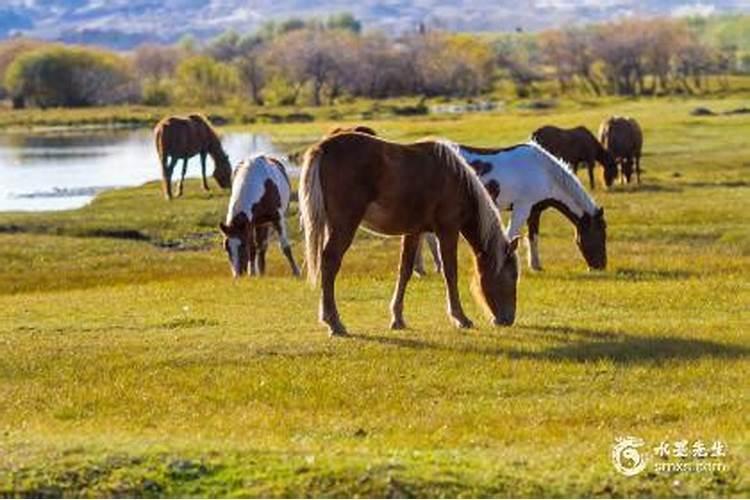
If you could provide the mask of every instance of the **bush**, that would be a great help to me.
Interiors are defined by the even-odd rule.
[[[128,70],[125,61],[114,54],[76,47],[51,46],[29,51],[16,58],[7,69],[5,77],[5,85],[17,106],[32,104],[43,108],[60,106],[69,107],[103,105],[134,101],[139,96],[138,87]]]
[[[227,63],[220,63],[207,56],[195,56],[183,60],[176,69],[176,98],[180,103],[192,105],[208,105],[223,104],[231,97],[240,91],[240,78],[237,68]]]

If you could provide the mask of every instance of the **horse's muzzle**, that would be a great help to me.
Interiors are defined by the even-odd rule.
[[[514,314],[506,314],[498,317],[495,317],[493,322],[495,326],[512,326],[515,319]]]

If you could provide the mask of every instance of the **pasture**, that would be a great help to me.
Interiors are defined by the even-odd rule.
[[[0,496],[577,496],[747,496],[750,492],[748,411],[750,349],[750,115],[692,117],[688,111],[701,104],[720,111],[746,106],[745,98],[710,101],[695,99],[614,101],[543,111],[516,110],[469,116],[403,118],[366,122],[383,136],[401,141],[439,135],[464,143],[489,146],[517,143],[542,124],[597,126],[609,114],[632,114],[644,126],[643,184],[593,193],[608,217],[608,270],[589,273],[573,241],[573,228],[560,214],[544,213],[540,251],[546,270],[532,274],[524,258],[516,324],[508,329],[490,326],[469,291],[471,260],[465,244],[460,250],[460,286],[464,307],[477,328],[457,331],[446,318],[443,281],[433,273],[410,283],[404,311],[410,330],[390,331],[388,305],[397,273],[399,241],[360,233],[345,258],[337,288],[339,309],[353,337],[331,340],[317,321],[318,291],[288,276],[287,264],[275,244],[268,250],[268,277],[233,282],[216,227],[226,212],[227,193],[202,193],[197,179],[188,181],[185,197],[167,204],[157,184],[103,193],[90,206],[65,213],[0,213]],[[635,435],[652,447],[663,441],[724,441],[727,445],[726,472],[646,472],[628,478],[614,470],[610,456],[615,437]],[[313,141],[335,122],[253,126],[291,144]],[[288,220],[296,258],[303,257],[295,202]],[[156,154],[144,160],[159,168]]]

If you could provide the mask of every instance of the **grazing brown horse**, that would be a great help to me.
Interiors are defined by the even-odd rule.
[[[472,323],[464,313],[459,298],[457,283],[457,248],[459,233],[466,239],[474,252],[481,291],[486,305],[497,324],[511,325],[515,318],[518,263],[515,251],[519,240],[509,241],[502,228],[497,210],[480,181],[463,159],[444,143],[427,141],[410,144],[399,144],[385,141],[367,134],[350,132],[336,134],[324,139],[306,152],[300,180],[300,210],[306,239],[306,263],[309,280],[313,283],[322,275],[321,320],[328,325],[331,335],[346,335],[346,329],[340,319],[335,302],[334,283],[344,255],[349,247],[360,224],[373,231],[388,235],[402,235],[401,261],[398,281],[391,304],[392,329],[404,328],[403,301],[407,284],[411,276],[421,232],[435,232],[439,240],[450,316],[459,327],[471,327]]]
[[[594,172],[594,167],[597,162],[603,166],[605,183],[607,187],[611,186],[617,175],[617,164],[612,156],[586,127],[580,126],[569,129],[565,129],[552,126],[543,126],[532,133],[532,139],[542,146],[548,151],[568,163],[576,174],[580,163],[586,164],[591,189],[595,189]]]
[[[156,146],[162,167],[163,191],[167,199],[172,199],[172,186],[171,182],[173,171],[179,160],[183,160],[182,173],[178,188],[177,196],[181,196],[183,192],[183,185],[187,170],[188,159],[196,155],[200,155],[202,170],[202,180],[204,190],[209,190],[206,177],[206,156],[211,155],[215,166],[213,175],[219,186],[226,189],[231,187],[231,179],[232,169],[227,155],[222,148],[218,135],[209,122],[207,118],[199,114],[192,114],[187,117],[172,116],[162,119],[154,129]]]
[[[601,123],[599,131],[599,139],[604,147],[611,153],[621,171],[620,183],[630,183],[634,169],[637,183],[641,183],[641,174],[640,161],[642,153],[643,137],[642,130],[635,119],[628,117],[613,116]]]

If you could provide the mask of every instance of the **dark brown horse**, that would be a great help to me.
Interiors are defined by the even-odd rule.
[[[334,283],[344,255],[349,247],[360,224],[378,233],[403,236],[398,283],[391,303],[392,329],[404,328],[403,301],[407,284],[412,274],[420,233],[435,232],[439,240],[450,316],[459,327],[471,327],[472,323],[464,313],[459,298],[457,283],[457,248],[459,233],[467,240],[475,255],[479,282],[484,300],[496,324],[509,325],[515,320],[518,264],[515,252],[519,240],[509,241],[502,228],[497,210],[478,177],[451,147],[441,142],[421,142],[403,145],[384,141],[366,133],[337,133],[309,149],[305,155],[300,182],[300,211],[305,232],[308,278],[315,284],[319,273],[322,277],[321,320],[328,325],[331,335],[346,335],[346,329],[340,319],[335,302]]]
[[[617,166],[612,156],[586,127],[580,126],[569,129],[565,129],[552,126],[543,126],[532,133],[532,139],[554,155],[568,163],[576,174],[580,163],[584,163],[588,171],[589,180],[591,189],[595,189],[594,168],[597,161],[604,167],[604,178],[606,186],[611,186],[617,174]]]
[[[181,196],[183,192],[183,185],[187,170],[188,159],[196,155],[200,155],[202,170],[202,180],[204,190],[209,190],[206,177],[206,156],[211,155],[215,166],[213,176],[219,186],[226,189],[231,187],[231,177],[232,169],[227,155],[223,149],[218,135],[211,125],[207,118],[199,114],[192,114],[187,117],[172,116],[162,119],[154,129],[156,146],[162,168],[163,189],[166,199],[172,199],[172,175],[178,160],[183,159],[182,173],[178,188],[177,196]]]
[[[635,119],[628,117],[613,116],[601,123],[599,131],[599,139],[604,147],[611,153],[621,171],[620,183],[630,183],[634,169],[637,183],[641,182],[641,174],[640,161],[642,153],[643,137],[642,130]]]

